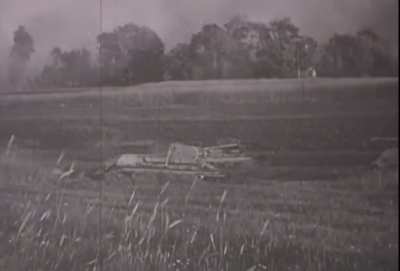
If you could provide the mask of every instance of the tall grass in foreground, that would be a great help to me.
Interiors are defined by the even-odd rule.
[[[148,210],[138,198],[138,192],[134,189],[124,204],[125,208],[108,207],[103,210],[102,230],[101,236],[97,230],[98,216],[98,201],[89,201],[83,198],[79,200],[72,200],[65,195],[61,187],[53,192],[23,196],[11,195],[10,199],[3,197],[0,201],[1,214],[0,227],[0,270],[99,270],[101,261],[105,270],[134,270],[140,271],[167,270],[182,271],[197,270],[201,271],[228,270],[258,271],[259,270],[389,270],[393,266],[383,266],[378,261],[369,261],[375,256],[364,253],[343,253],[326,249],[316,241],[314,245],[305,245],[295,239],[283,236],[275,237],[269,230],[270,220],[264,220],[256,233],[239,232],[236,227],[228,222],[225,204],[230,195],[229,191],[225,190],[220,194],[212,222],[206,224],[192,222],[187,216],[192,215],[189,203],[196,188],[195,180],[184,196],[185,209],[179,211],[169,207],[169,181],[161,186],[153,206]],[[32,183],[38,183],[47,176],[36,174]],[[245,225],[250,225],[253,221],[241,221]],[[103,243],[99,251],[99,237]]]
[[[128,208],[123,210],[105,209],[103,217],[103,231],[101,237],[96,230],[97,216],[97,203],[82,203],[65,200],[62,191],[30,197],[3,207],[1,228],[1,249],[3,250],[0,267],[4,270],[99,270],[100,259],[105,270],[247,270],[251,271],[260,270],[376,270],[374,266],[370,266],[364,255],[352,255],[330,252],[319,246],[304,246],[295,240],[285,239],[276,239],[268,234],[269,220],[265,221],[258,233],[252,235],[235,231],[233,226],[227,223],[227,214],[224,210],[224,201],[230,194],[226,191],[222,194],[215,215],[215,224],[207,227],[186,221],[185,214],[177,214],[168,209],[168,194],[164,185],[158,199],[150,212],[143,211],[141,200],[136,200],[134,191],[127,203]],[[98,238],[102,238],[102,250],[98,251]]]
[[[8,270],[98,270],[100,256],[105,270],[328,270],[330,266],[345,265],[349,263],[332,262],[334,258],[328,258],[323,250],[315,250],[303,247],[294,242],[280,243],[271,242],[264,234],[268,229],[268,220],[256,236],[248,236],[239,232],[230,232],[230,227],[226,223],[226,214],[223,209],[224,199],[227,195],[225,191],[220,200],[220,205],[216,214],[216,225],[213,229],[186,223],[185,218],[179,218],[168,210],[168,198],[161,198],[155,204],[150,214],[141,211],[141,202],[134,199],[134,192],[129,202],[129,208],[122,212],[107,210],[104,215],[103,224],[102,247],[100,253],[97,253],[99,236],[96,230],[96,204],[90,204],[86,206],[64,201],[62,193],[58,194],[54,193],[34,197],[18,204],[9,205],[9,212],[2,214],[4,220],[2,228],[9,239],[2,242],[7,245],[1,261]]]

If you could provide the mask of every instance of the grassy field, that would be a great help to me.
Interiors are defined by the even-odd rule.
[[[101,123],[108,144],[111,145],[114,141],[150,139],[169,142],[179,140],[209,144],[215,143],[218,139],[228,137],[241,139],[268,149],[286,149],[309,150],[334,149],[361,149],[368,145],[370,137],[392,137],[398,135],[398,79],[384,78],[380,79],[320,79],[290,80],[248,80],[173,82],[151,83],[133,87],[117,88],[104,87],[101,99],[97,89],[80,89],[68,92],[54,90],[50,93],[0,95],[0,140],[6,141],[14,133],[18,138],[37,142],[41,148],[50,147],[58,149],[96,145],[99,139]],[[100,107],[103,113],[103,122],[99,119]]]
[[[373,137],[398,137],[398,78],[371,79],[253,80],[155,83],[125,88],[104,88],[101,98],[97,89],[48,90],[37,93],[2,93],[0,99],[0,270],[99,270],[102,264],[104,270],[242,270],[246,271],[277,270],[398,270],[398,170],[371,170],[370,164],[388,145],[371,142]],[[239,169],[226,183],[203,182],[177,176],[147,175],[136,176],[134,183],[113,174],[106,175],[103,185],[102,201],[99,200],[99,182],[82,176],[58,181],[53,173],[60,151],[66,151],[63,166],[68,167],[73,160],[79,165],[97,165],[100,153],[108,158],[123,152],[118,143],[154,139],[158,151],[164,151],[168,143],[176,141],[206,145],[233,138],[241,140],[258,160]],[[12,134],[16,139],[10,148],[5,147]],[[98,119],[101,107],[104,119]]]
[[[99,219],[98,182],[86,178],[70,179],[59,182],[50,173],[56,159],[43,158],[38,153],[23,153],[15,151],[11,156],[3,157],[0,163],[1,222],[0,227],[0,269],[5,270],[93,270],[99,267],[99,257],[103,258],[103,270],[340,270],[398,270],[398,170],[381,172],[357,169],[329,178],[302,180],[300,174],[296,180],[267,177],[260,179],[247,174],[235,183],[209,183],[169,176],[138,176],[134,185],[120,179],[109,176],[105,179],[102,206],[101,228],[98,227]],[[264,173],[269,170],[262,166]]]

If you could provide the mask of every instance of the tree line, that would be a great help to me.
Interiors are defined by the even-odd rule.
[[[117,27],[112,31],[102,33],[96,37],[99,51],[95,56],[87,49],[62,50],[59,46],[50,51],[50,62],[45,66],[37,77],[32,80],[32,84],[39,87],[70,87],[93,86],[101,83],[107,85],[126,85],[167,80],[196,80],[246,78],[288,78],[312,76],[339,77],[394,76],[398,74],[397,63],[392,57],[384,40],[376,33],[370,29],[363,29],[354,34],[334,34],[325,44],[320,44],[312,37],[302,34],[297,26],[288,18],[279,19],[266,23],[252,21],[242,16],[235,16],[223,25],[211,24],[204,25],[199,32],[195,33],[187,43],[180,43],[167,51],[161,38],[150,28],[130,23]],[[14,44],[11,51],[8,78],[10,83],[16,87],[23,77],[25,67],[34,51],[33,38],[22,25],[14,33]]]

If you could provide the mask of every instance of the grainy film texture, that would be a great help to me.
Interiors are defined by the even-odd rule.
[[[309,271],[344,270],[398,270],[399,237],[398,166],[398,0],[272,0],[266,1],[218,0],[103,0],[81,1],[55,0],[0,0],[0,270],[53,270],[222,271],[305,270]]]

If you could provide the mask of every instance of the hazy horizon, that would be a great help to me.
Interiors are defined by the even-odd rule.
[[[290,17],[299,28],[303,34],[310,35],[320,41],[325,41],[334,33],[353,33],[364,27],[371,27],[390,43],[395,56],[398,57],[398,0],[327,0],[323,1],[315,0],[252,0],[248,1],[230,0],[221,0],[217,2],[212,0],[193,1],[181,0],[148,0],[144,2],[124,0],[103,0],[104,10],[104,31],[108,31],[119,25],[130,22],[148,26],[157,32],[169,49],[179,42],[188,42],[192,34],[200,30],[202,25],[208,23],[215,23],[222,24],[235,14],[242,14],[253,20],[267,22],[273,19],[285,17]],[[56,46],[66,49],[86,47],[91,49],[95,48],[95,42],[96,36],[99,32],[99,17],[98,0],[88,1],[78,3],[65,0],[36,0],[34,4],[25,0],[0,0],[0,59],[4,64],[12,43],[13,32],[20,25],[24,25],[33,37],[36,50],[29,65],[31,70],[42,66],[51,49]]]

